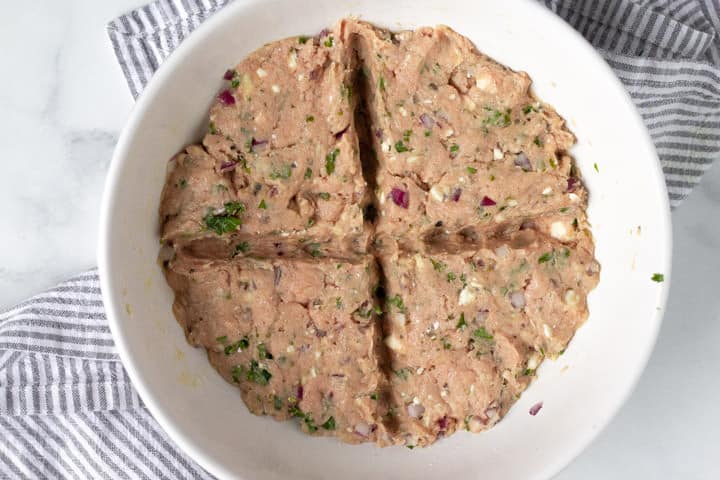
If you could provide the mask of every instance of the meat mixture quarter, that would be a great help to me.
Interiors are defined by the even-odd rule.
[[[211,109],[208,131],[200,144],[188,146],[171,160],[160,207],[163,268],[175,296],[173,311],[191,345],[206,348],[210,362],[225,379],[238,387],[249,411],[281,420],[296,419],[307,434],[336,436],[347,443],[374,442],[380,445],[426,446],[461,429],[479,433],[498,422],[533,379],[543,359],[559,357],[588,315],[587,296],[598,282],[600,269],[586,215],[587,192],[567,151],[575,140],[556,111],[531,95],[529,75],[509,69],[478,52],[469,40],[444,26],[394,33],[351,18],[313,37],[294,37],[265,45],[224,74],[226,83]]]

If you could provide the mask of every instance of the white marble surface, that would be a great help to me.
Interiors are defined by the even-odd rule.
[[[95,265],[99,203],[106,171],[117,136],[133,104],[105,34],[105,23],[116,15],[141,4],[142,0],[95,1],[91,0],[37,0],[33,2],[4,2],[0,19],[0,180],[0,220],[3,226],[0,247],[0,309]],[[716,381],[720,367],[720,179],[720,167],[715,167],[673,216],[675,242],[672,285],[667,313],[655,352],[635,392],[611,424],[584,453],[557,477],[561,479],[720,479],[720,382]],[[613,346],[608,344],[608,356],[613,354]]]

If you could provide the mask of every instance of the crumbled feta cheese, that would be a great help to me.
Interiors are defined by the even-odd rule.
[[[499,160],[503,159],[503,151],[498,148],[493,148],[493,156],[494,160]]]
[[[298,81],[303,81],[305,77],[304,78],[304,74],[299,74],[297,78],[298,78]]]
[[[515,207],[518,205],[518,201],[514,199],[509,199],[507,202],[508,207]]]
[[[404,326],[406,322],[406,318],[405,314],[401,313],[397,313],[394,317],[395,322],[398,326],[402,327]]]
[[[440,187],[436,186],[435,186],[431,188],[430,193],[431,197],[435,200],[441,203],[444,199],[444,195]]]
[[[456,94],[453,93],[449,95],[449,99],[451,100],[455,100],[457,98]]]
[[[576,202],[579,201],[579,196],[574,193],[569,193],[569,197],[572,202]]]
[[[552,331],[548,324],[543,324],[543,332],[546,337],[551,338],[552,336]]]
[[[390,140],[385,140],[381,145],[382,151],[386,152],[390,152],[392,144]]]
[[[563,241],[571,239],[568,229],[564,222],[560,221],[556,221],[551,224],[550,233],[552,237]]]
[[[408,114],[407,110],[403,107],[402,106],[398,108],[398,110],[403,117],[407,117],[408,115]]]
[[[497,89],[495,82],[490,74],[484,72],[476,75],[476,87],[481,90],[492,93],[496,91]]]
[[[403,346],[401,341],[395,336],[393,335],[388,335],[384,340],[385,345],[392,350],[393,350],[397,351],[402,350]]]
[[[475,294],[469,286],[462,289],[459,295],[458,305],[463,306],[468,304],[472,302],[475,298]]]
[[[552,194],[552,189],[551,187],[547,187],[542,191],[542,195],[546,195],[545,196]]]
[[[464,104],[465,108],[469,111],[473,111],[476,109],[476,105],[474,101],[468,97],[464,97]]]
[[[293,345],[291,344],[292,345],[288,345],[288,347],[286,349],[287,353],[293,353],[295,349]]]
[[[280,88],[278,85],[273,84],[271,87],[272,92],[277,94],[278,93],[279,93],[281,89]]]
[[[574,290],[570,289],[565,292],[564,299],[565,303],[569,305],[573,306],[577,305],[580,301],[580,297]]]
[[[292,70],[294,70],[297,66],[297,52],[293,49],[291,49],[290,54],[288,60],[288,67]]]
[[[263,78],[267,76],[267,72],[263,69],[262,68],[258,68],[256,71],[256,73],[259,78]]]

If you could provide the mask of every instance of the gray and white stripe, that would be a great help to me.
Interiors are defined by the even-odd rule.
[[[0,439],[0,478],[114,478],[145,479],[176,478],[212,478],[173,444],[145,408],[118,359],[103,309],[97,271],[92,270],[0,313]],[[577,0],[542,0],[546,5],[582,33],[603,55],[630,92],[651,133],[663,165],[673,206],[679,205],[720,152],[720,0]],[[106,28],[134,98],[138,96],[156,69],[190,32],[225,4],[228,0],[159,0],[112,21]]]

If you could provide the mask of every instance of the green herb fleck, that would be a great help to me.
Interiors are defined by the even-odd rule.
[[[337,147],[333,151],[326,155],[325,164],[326,171],[328,175],[334,173],[336,164],[336,159],[340,151]]]
[[[409,148],[404,144],[402,140],[398,140],[395,144],[395,148],[398,153],[401,153],[409,151]]]
[[[410,139],[410,137],[412,134],[412,130],[410,129],[403,131],[403,138],[406,143],[409,143]]]
[[[597,163],[593,163],[595,164],[593,165],[596,172],[599,173],[599,168]]]
[[[208,126],[209,132],[214,135],[217,134],[217,129],[214,123],[214,122],[210,121]]]
[[[306,122],[309,123],[314,122],[314,116],[312,115],[307,115],[305,119]]]
[[[341,98],[347,98],[348,100],[351,99],[353,91],[352,92],[352,87],[353,86],[347,85],[343,83],[343,84],[340,85],[340,90]]]
[[[433,266],[434,270],[440,272],[444,270],[447,266],[446,264],[440,261],[437,261],[433,259],[430,259],[431,262]]]
[[[452,272],[448,272],[447,276],[447,280],[448,282],[452,282],[456,279],[456,275]]]
[[[313,258],[322,257],[322,253],[320,250],[320,244],[318,243],[310,243],[308,247],[308,251]]]
[[[262,199],[259,204],[258,207],[260,209],[266,210],[267,209],[267,205],[265,201],[265,199]]]
[[[380,91],[385,91],[385,82],[384,77],[380,76],[379,78],[378,85]]]
[[[395,295],[397,296],[387,298],[386,303],[387,304],[389,310],[389,307],[393,306],[399,310],[399,311],[404,313],[406,310],[403,299],[400,295]]]
[[[306,179],[310,179],[312,176],[312,169],[308,167],[305,172],[304,177]]]
[[[543,143],[538,136],[535,136],[533,142],[536,146],[541,147],[543,146]]]
[[[326,40],[325,39],[324,46],[329,48],[333,46],[334,42],[334,40],[333,36],[329,36]]]
[[[292,167],[288,164],[283,164],[279,170],[273,170],[270,175],[270,179],[289,179],[292,174]]]
[[[424,132],[424,136],[426,137],[430,137],[432,133],[431,130],[425,130]]]
[[[319,194],[318,192],[318,197],[319,197],[324,200],[330,200],[331,196],[330,193],[326,192],[320,192]]]
[[[541,255],[538,259],[538,263],[542,264],[543,263],[547,263],[554,259],[554,251],[552,252],[547,252]]]
[[[307,36],[299,36],[298,38],[298,42],[301,44],[306,44],[309,39],[309,37]]]
[[[484,326],[482,326],[477,329],[473,331],[473,337],[480,339],[484,339],[489,340],[493,339],[493,336],[488,332],[487,331]]]
[[[465,168],[469,174],[475,174],[477,173],[477,169],[474,167],[469,166]]]
[[[394,371],[394,374],[399,378],[403,380],[407,380],[408,378],[409,372],[407,368],[402,368]]]
[[[452,344],[445,338],[443,338],[442,341],[444,350],[451,350],[452,348]]]
[[[247,241],[243,241],[241,242],[235,246],[235,252],[236,254],[241,253],[247,253],[248,250],[249,252],[250,247],[249,243]]]
[[[569,207],[562,207],[564,208],[560,208],[559,211],[561,213],[567,213],[569,211]]]
[[[236,342],[230,344],[225,347],[224,352],[226,356],[228,356],[238,352],[239,351],[243,351],[249,347],[249,340],[247,335]]]
[[[186,179],[181,179],[179,182],[179,187],[184,189],[185,188],[187,187],[188,183]]]
[[[527,368],[527,369],[524,370],[523,375],[526,376],[534,376],[535,374],[535,370]]]
[[[408,445],[405,447],[411,450],[415,448],[415,445]]]
[[[336,309],[342,309],[343,307],[342,297],[336,297],[335,302]]]
[[[660,273],[654,273],[651,278],[652,281],[660,283],[664,281],[664,275]]]
[[[556,169],[558,166],[556,159],[553,157],[554,158],[550,158],[548,161],[550,165],[553,169]]]
[[[528,114],[532,112],[537,112],[537,109],[532,105],[528,105],[524,107],[523,108],[523,113],[527,115]]]
[[[485,119],[483,122],[484,124],[502,127],[508,127],[511,123],[511,110],[507,109],[504,113],[498,110],[494,110],[486,107],[486,111],[487,110],[491,112]]]
[[[460,148],[458,144],[453,144],[449,147],[449,151],[452,153],[456,153],[459,152]]]
[[[379,398],[377,393],[372,393],[370,396],[370,397],[372,400],[376,400],[377,402],[378,398]]]
[[[216,341],[223,344],[227,342],[228,338],[225,334],[224,336],[220,336],[216,338]]]
[[[258,350],[258,355],[260,359],[266,359],[271,360],[275,357],[269,352],[268,352],[266,347],[264,343],[261,343],[257,346]]]
[[[273,397],[274,409],[278,411],[282,409],[282,399],[276,395]]]
[[[459,319],[459,320],[456,325],[456,329],[464,329],[467,325],[464,314],[464,312],[461,312]]]
[[[219,235],[235,231],[242,223],[240,216],[245,210],[244,204],[237,202],[225,202],[222,213],[217,214],[209,213],[204,217],[205,227],[209,230],[213,231]]]
[[[328,430],[335,430],[336,426],[334,417],[332,416],[331,416],[321,425],[323,429]]]
[[[251,363],[250,369],[247,373],[246,378],[249,381],[256,383],[260,385],[267,385],[272,377],[272,375],[267,369],[261,368],[256,360],[252,360]]]

